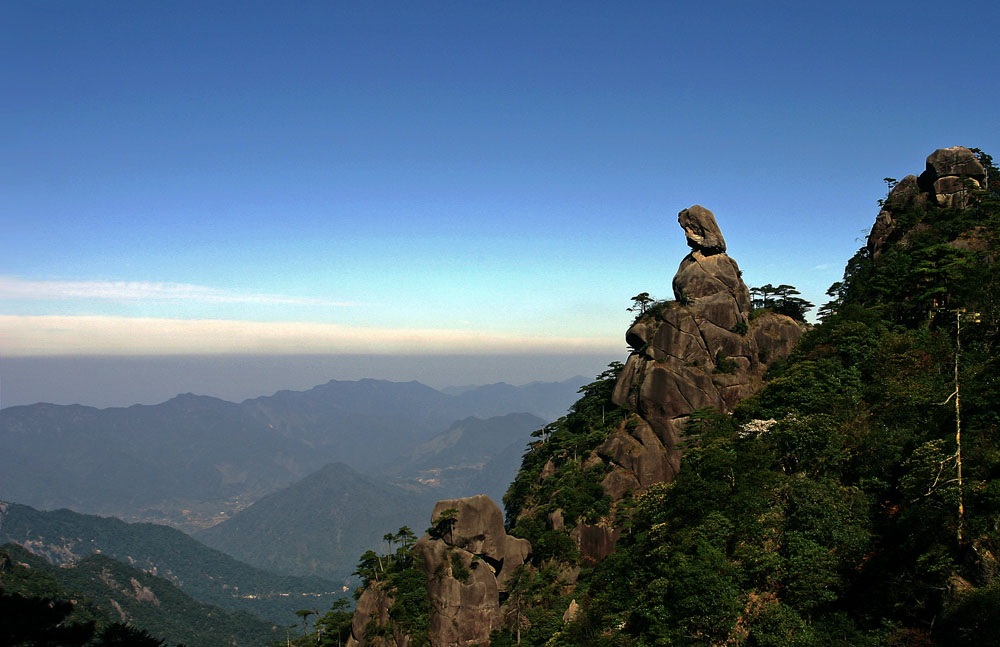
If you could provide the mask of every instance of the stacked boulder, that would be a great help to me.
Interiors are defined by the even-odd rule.
[[[974,191],[986,187],[986,171],[974,153],[968,148],[959,146],[937,150],[927,157],[925,169],[920,176],[908,175],[895,184],[884,202],[868,237],[867,248],[872,258],[880,255],[897,229],[896,217],[902,210],[914,207],[923,208],[934,206],[962,209],[969,206]]]
[[[768,312],[750,322],[751,300],[737,263],[726,254],[726,244],[712,211],[697,205],[681,211],[678,218],[691,251],[682,261],[672,284],[675,301],[657,304],[635,321],[625,334],[632,351],[618,379],[613,396],[614,404],[628,407],[634,412],[595,452],[595,456],[613,467],[601,484],[615,502],[629,492],[637,493],[656,483],[671,481],[680,469],[681,453],[678,445],[684,425],[693,411],[705,408],[725,412],[760,388],[764,372],[771,361],[787,356],[802,335],[802,327],[789,317]],[[610,523],[576,527],[572,532],[584,556],[597,561],[613,550],[617,533]]]

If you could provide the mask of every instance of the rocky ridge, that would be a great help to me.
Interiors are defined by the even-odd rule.
[[[680,469],[681,451],[678,446],[684,426],[693,411],[707,408],[725,412],[760,388],[766,367],[777,358],[786,357],[802,335],[802,327],[787,316],[767,312],[751,319],[751,299],[736,261],[726,254],[726,243],[712,212],[697,204],[680,212],[678,220],[692,251],[682,260],[672,283],[675,300],[656,304],[640,315],[626,333],[626,341],[632,350],[615,386],[613,403],[634,412],[594,453],[592,460],[601,460],[612,467],[601,484],[614,502],[629,493],[639,493],[655,483],[670,482]],[[593,525],[578,525],[572,532],[584,557],[597,562],[612,551],[619,532],[608,521]]]
[[[908,175],[894,185],[886,199],[882,203],[882,208],[868,236],[867,249],[872,258],[879,256],[893,238],[900,226],[896,219],[901,211],[913,207],[923,208],[934,206],[963,209],[969,205],[974,191],[985,187],[987,179],[985,170],[973,151],[965,147],[958,146],[936,150],[927,157],[924,171],[918,176]]]
[[[801,336],[803,327],[787,316],[766,312],[751,320],[750,294],[736,262],[726,254],[726,242],[712,212],[697,205],[681,211],[678,218],[691,251],[682,261],[672,283],[675,300],[657,303],[640,315],[625,334],[632,351],[617,380],[611,400],[630,414],[582,463],[584,470],[603,464],[608,471],[600,485],[612,501],[612,512],[594,523],[578,523],[568,529],[560,509],[548,514],[548,528],[569,533],[585,561],[598,562],[613,551],[620,531],[615,525],[615,506],[630,494],[636,494],[654,484],[671,481],[680,469],[681,451],[678,445],[685,422],[698,409],[709,408],[724,412],[759,389],[768,363],[788,355]],[[431,516],[438,530],[421,538],[413,549],[427,582],[430,615],[429,642],[435,647],[467,647],[489,644],[489,636],[509,611],[502,603],[511,574],[526,561],[531,551],[530,542],[506,534],[500,509],[486,496],[440,501]],[[410,644],[411,638],[391,623],[392,595],[377,585],[367,587],[360,596],[353,620],[350,645],[377,647]],[[545,480],[556,468],[547,463],[537,478]],[[565,583],[571,587],[574,577],[570,572]]]

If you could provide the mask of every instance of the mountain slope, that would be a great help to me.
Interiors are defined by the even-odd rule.
[[[440,498],[453,498],[481,493],[486,494],[496,501],[500,500],[507,485],[516,473],[520,458],[527,446],[531,433],[544,425],[545,421],[534,415],[519,413],[485,419],[470,417],[453,423],[448,429],[413,449],[408,460],[395,465],[390,472],[400,484],[419,484],[433,488],[436,492],[429,492],[428,496]]]
[[[787,359],[770,359],[767,374],[756,373],[752,356],[725,351],[706,357],[702,346],[747,333],[768,312],[748,312],[749,326],[716,326],[708,335],[692,333],[724,313],[693,289],[722,274],[688,275],[675,302],[663,303],[629,329],[630,366],[617,364],[588,387],[565,419],[543,428],[505,498],[510,534],[531,538],[530,563],[480,596],[465,562],[453,560],[414,583],[387,578],[364,591],[370,604],[355,611],[353,633],[358,645],[381,645],[379,637],[405,631],[435,647],[454,644],[451,617],[477,618],[461,628],[464,641],[495,645],[577,646],[722,645],[957,647],[1000,644],[1000,537],[996,532],[1000,511],[1000,289],[995,266],[1000,255],[1000,172],[988,156],[959,147],[933,152],[923,173],[900,181],[885,200],[867,245],[848,262],[843,281],[831,286],[822,323],[806,333]],[[441,519],[430,536],[482,547],[481,519],[463,512],[466,501],[447,501],[434,509]],[[709,228],[693,228],[695,253],[678,271],[697,270],[724,245],[712,242]],[[407,625],[396,619],[416,592],[424,591],[423,623]],[[680,316],[693,301],[695,315],[693,323]]]
[[[526,616],[533,626],[521,644],[575,645],[718,644],[777,645],[997,645],[1000,591],[996,557],[1000,552],[995,523],[1000,516],[1000,420],[997,416],[1000,330],[1000,289],[995,272],[1000,246],[1000,176],[983,155],[984,169],[968,149],[936,150],[922,175],[903,179],[888,197],[867,245],[848,262],[844,280],[832,287],[822,324],[806,334],[786,363],[772,367],[763,389],[737,406],[730,417],[706,410],[696,412],[685,429],[683,466],[670,486],[652,486],[635,499],[615,551],[599,564],[575,595],[582,608],[573,622],[534,630],[568,607],[570,595],[552,578],[512,592],[511,597],[532,595],[535,603]],[[514,626],[493,643],[513,641]]]
[[[436,500],[484,493],[498,500],[515,473],[531,433],[545,422],[531,414],[511,414],[484,420],[470,416],[455,423],[446,430],[413,449],[409,458],[395,465],[389,475],[363,475],[343,464],[332,464],[259,501],[223,523],[196,534],[199,539],[242,560],[282,572],[321,575],[339,580],[351,574],[362,551],[383,548],[382,535],[405,525],[419,532],[426,523],[425,508]]]
[[[389,465],[407,456],[411,448],[446,428],[452,421],[472,415],[533,411],[549,394],[558,393],[567,406],[575,389],[571,383],[480,387],[453,397],[415,382],[399,383],[375,380],[333,381],[302,392],[284,391],[238,404],[185,393],[159,405],[102,409],[44,404],[4,408],[0,415],[0,497],[45,509],[64,507],[87,513],[112,514],[125,519],[163,522],[187,529],[209,526],[265,495],[293,482],[331,462],[342,462],[364,470]],[[546,412],[559,411],[559,403],[545,405]]]
[[[225,522],[199,532],[195,536],[198,540],[247,562],[278,572],[321,576],[341,581],[353,571],[358,557],[367,548],[380,545],[383,534],[404,525],[417,526],[430,499],[427,495],[391,485],[361,474],[341,462],[323,468],[290,486],[265,497]]]
[[[98,627],[115,622],[126,623],[145,630],[170,644],[184,644],[190,647],[225,647],[260,646],[280,637],[274,625],[244,613],[231,614],[217,607],[197,602],[163,579],[145,573],[103,555],[91,555],[68,569],[55,567],[15,545],[2,546],[2,552],[10,557],[0,559],[4,565],[0,576],[5,594],[74,600],[74,605],[88,610],[81,619],[97,618]]]
[[[79,514],[68,510],[39,511],[24,505],[0,502],[0,543],[16,543],[56,565],[70,565],[96,553],[112,558],[168,580],[193,598],[228,610],[249,612],[259,617],[288,624],[296,620],[294,613],[304,605],[328,607],[340,592],[340,587],[327,580],[277,575],[238,561],[223,553],[206,546],[177,530],[161,525],[142,523],[126,523],[118,519]]]

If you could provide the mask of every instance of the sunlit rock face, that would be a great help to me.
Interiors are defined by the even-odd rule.
[[[682,260],[672,283],[675,300],[658,305],[638,318],[625,334],[632,351],[618,380],[613,397],[615,404],[628,406],[634,414],[596,450],[596,455],[613,467],[602,483],[613,500],[621,499],[628,492],[638,493],[653,484],[672,480],[681,467],[681,452],[677,446],[684,426],[693,411],[707,407],[725,412],[761,387],[763,373],[770,362],[788,355],[803,333],[801,326],[787,316],[769,313],[750,321],[751,298],[736,262],[725,253],[726,242],[711,211],[698,205],[682,210],[677,218],[692,251]],[[617,534],[608,524],[573,529],[583,555],[597,561],[612,551]]]
[[[923,208],[934,206],[957,208],[961,209],[969,206],[977,189],[984,188],[986,184],[986,171],[974,153],[967,147],[940,148],[927,157],[925,169],[919,176],[909,175],[898,181],[882,204],[882,208],[868,236],[867,247],[869,254],[873,257],[880,255],[897,231],[897,217],[902,210],[914,207]]]
[[[466,647],[489,644],[489,634],[501,624],[500,598],[512,573],[526,561],[531,549],[530,542],[509,535],[505,532],[502,511],[488,496],[478,496],[438,501],[430,518],[435,532],[423,536],[414,546],[418,564],[427,578],[427,593],[430,604],[430,643],[435,647]],[[353,619],[351,645],[374,647],[393,644],[409,645],[410,636],[365,636],[372,620],[378,625],[387,625],[392,599],[374,586],[366,589],[359,600]]]

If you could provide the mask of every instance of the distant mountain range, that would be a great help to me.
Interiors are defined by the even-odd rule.
[[[45,509],[65,507],[81,512],[113,515],[129,520],[155,521],[190,530],[214,525],[268,494],[293,483],[330,463],[343,463],[358,471],[399,473],[399,465],[411,460],[412,451],[454,422],[471,416],[486,417],[524,411],[549,421],[563,414],[586,379],[579,377],[557,383],[535,383],[519,387],[503,383],[467,389],[453,396],[415,382],[400,383],[377,380],[332,381],[303,392],[285,391],[236,403],[186,393],[161,404],[102,409],[75,405],[38,404],[0,409],[0,498]]]
[[[500,505],[503,495],[520,466],[522,456],[530,439],[531,432],[544,426],[547,421],[531,414],[515,413],[486,419],[471,417],[454,422],[447,430],[414,448],[407,460],[401,461],[389,471],[399,484],[410,485],[418,483],[431,489],[430,495],[436,499],[485,493]]]
[[[341,580],[352,572],[363,550],[382,548],[382,535],[406,525],[420,536],[429,524],[427,512],[437,500],[486,493],[498,501],[516,472],[531,432],[545,423],[541,418],[528,414],[510,414],[483,420],[472,417],[454,423],[449,429],[413,449],[409,458],[394,466],[391,477],[366,476],[342,463],[331,464],[288,487],[264,497],[229,520],[195,534],[198,539],[241,560],[278,572],[321,576]]]

